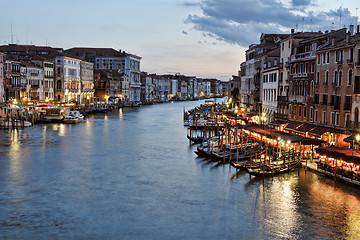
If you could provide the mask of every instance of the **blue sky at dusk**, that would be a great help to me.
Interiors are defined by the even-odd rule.
[[[7,1],[2,3],[1,25],[0,38],[1,44],[7,44],[11,42],[11,24],[13,29],[13,42],[20,44],[48,45],[54,47],[61,47],[65,49],[73,47],[109,47],[133,53],[142,57],[141,67],[143,71],[160,74],[171,73],[178,73],[203,77],[214,77],[225,80],[236,74],[240,64],[244,59],[244,50],[252,43],[257,43],[261,33],[289,33],[291,28],[295,28],[299,31],[312,31],[336,29],[351,24],[356,24],[356,15],[360,15],[360,2],[356,0],[339,1],[335,0],[292,0],[286,1],[264,0],[204,0],[200,1],[168,0],[143,0],[121,1],[112,0],[94,1],[90,0],[32,1],[20,0],[15,2]]]

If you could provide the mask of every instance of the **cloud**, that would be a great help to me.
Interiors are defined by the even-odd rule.
[[[185,23],[193,25],[194,29],[203,33],[204,36],[227,42],[231,44],[236,44],[247,47],[252,43],[258,42],[261,33],[289,33],[291,28],[297,28],[297,31],[314,31],[335,29],[355,23],[356,18],[351,16],[350,12],[346,7],[341,11],[342,19],[340,25],[340,9],[326,12],[316,12],[309,10],[313,0],[292,0],[290,5],[286,5],[276,0],[202,0],[200,7],[202,14],[191,14],[186,18]]]
[[[182,34],[187,35],[188,35],[188,31],[187,33],[184,29],[182,32]]]
[[[201,2],[194,2],[186,1],[182,3],[183,6],[190,7],[197,7],[201,6]]]
[[[312,4],[312,1],[310,0],[292,0],[291,2],[293,6],[298,6],[302,7],[304,6],[308,6]]]

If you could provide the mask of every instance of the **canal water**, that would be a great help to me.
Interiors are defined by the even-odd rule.
[[[183,108],[190,109],[204,101],[167,103],[139,108],[126,108],[103,114],[92,115],[83,123],[74,125],[54,124],[39,125],[21,130],[0,130],[0,239],[278,239],[360,239],[360,190],[310,172],[297,171],[270,178],[251,178],[244,172],[237,172],[228,166],[198,158],[194,153],[196,146],[189,144],[182,122]]]

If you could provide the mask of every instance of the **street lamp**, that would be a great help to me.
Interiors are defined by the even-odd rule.
[[[265,123],[267,120],[267,118],[265,112],[263,112],[261,117],[261,121],[263,125],[263,129],[264,129]]]

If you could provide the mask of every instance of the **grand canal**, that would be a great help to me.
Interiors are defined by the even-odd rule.
[[[92,115],[85,122],[76,125],[48,124],[20,130],[0,130],[0,239],[119,239],[358,239],[360,235],[360,190],[310,172],[297,171],[270,178],[250,178],[246,173],[238,172],[226,165],[197,158],[194,152],[196,146],[189,145],[182,122],[183,107],[189,109],[204,102],[180,102],[115,110],[111,113]]]

